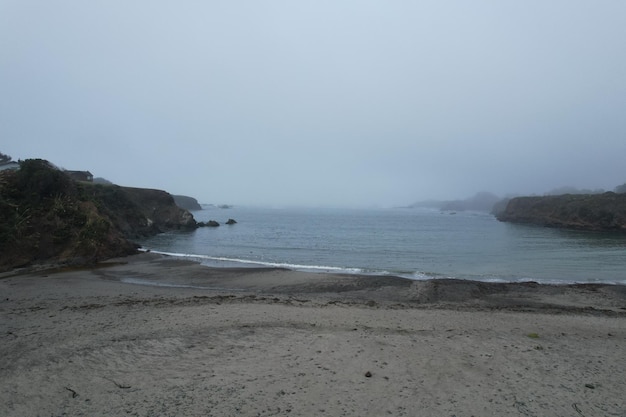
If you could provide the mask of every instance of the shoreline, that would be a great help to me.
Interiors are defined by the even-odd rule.
[[[530,278],[521,278],[513,281],[499,278],[476,279],[453,277],[435,273],[405,273],[383,270],[369,271],[356,267],[314,266],[301,265],[284,263],[264,262],[248,260],[223,258],[215,258],[211,256],[192,254],[167,252],[143,248],[139,248],[140,253],[150,253],[181,260],[196,262],[208,268],[227,269],[249,268],[285,269],[297,272],[320,274],[327,274],[401,278],[416,281],[443,280],[454,280],[503,284],[516,283],[536,283],[542,285],[602,285],[619,285],[626,286],[626,281],[622,280],[606,281],[593,280],[583,281],[557,280],[542,280]],[[206,260],[217,264],[221,262],[231,265],[225,266],[206,264]]]
[[[594,284],[558,286],[531,283],[505,284],[451,280],[415,281],[399,278],[324,274],[261,268],[210,268],[194,262],[146,253],[112,260],[92,268],[31,271],[0,279],[0,373],[0,414],[5,416],[42,415],[160,416],[173,415],[313,416],[448,415],[626,415],[625,391],[626,287]]]
[[[193,296],[192,292],[208,293],[220,296],[231,293],[235,296],[272,296],[278,299],[307,299],[311,301],[359,304],[375,303],[381,307],[443,309],[537,311],[584,313],[626,316],[626,285],[615,283],[590,283],[554,284],[531,281],[513,282],[476,281],[450,278],[419,280],[396,276],[342,273],[308,272],[276,267],[211,267],[194,260],[156,252],[147,251],[121,258],[116,258],[86,267],[40,265],[22,270],[10,271],[0,274],[0,283],[9,279],[36,279],[40,277],[86,276],[105,282],[113,282],[132,287],[140,287],[144,293],[165,292],[172,296],[183,297]]]

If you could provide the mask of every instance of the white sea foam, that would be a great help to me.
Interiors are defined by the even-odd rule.
[[[303,272],[326,273],[333,273],[353,275],[386,276],[399,277],[413,280],[450,279],[454,277],[441,276],[417,271],[413,272],[403,271],[371,270],[366,270],[359,268],[353,268],[313,265],[309,265],[285,263],[260,261],[225,257],[219,257],[204,255],[161,251],[142,248],[140,250],[177,258],[194,260],[202,264],[210,267],[227,265],[228,266],[246,266],[250,267],[257,266],[271,268],[283,268]]]
[[[434,278],[431,273],[430,275],[419,271],[416,271],[408,275],[400,274],[400,276],[408,278],[414,280],[421,280],[419,281],[425,280],[429,280]]]
[[[206,261],[230,263],[241,265],[252,265],[271,268],[281,268],[311,272],[327,272],[353,274],[365,273],[362,269],[356,268],[350,268],[316,265],[308,265],[262,261],[223,257],[218,257],[205,255],[167,252],[143,248],[139,249],[145,252],[149,251],[153,253],[180,258],[193,259],[205,264],[210,263]]]

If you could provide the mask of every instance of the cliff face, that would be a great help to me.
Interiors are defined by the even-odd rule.
[[[626,194],[619,194],[608,192],[603,194],[585,195],[575,195],[569,194],[557,196],[531,197],[522,197],[512,198],[508,203],[505,210],[495,215],[499,221],[535,224],[549,227],[566,228],[595,231],[617,231],[626,232]]]
[[[196,227],[196,222],[190,213],[176,206],[172,197],[163,191],[76,182],[44,160],[25,160],[18,171],[1,171],[0,176],[0,271],[35,263],[48,262],[87,264],[113,257],[135,253],[138,246],[128,240],[174,229],[192,229]]]
[[[171,230],[192,229],[196,228],[196,223],[193,217],[188,211],[181,208],[176,205],[172,196],[166,192],[160,190],[125,187],[114,185],[105,185],[81,183],[80,188],[94,200],[99,202],[100,209],[127,238],[140,238]]]
[[[172,195],[175,201],[178,206],[186,210],[192,211],[197,210],[203,209],[196,199],[192,197],[180,195]]]

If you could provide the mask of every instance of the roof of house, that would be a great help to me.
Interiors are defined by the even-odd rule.
[[[18,169],[19,167],[19,163],[13,161],[9,161],[9,162],[0,163],[0,170]]]

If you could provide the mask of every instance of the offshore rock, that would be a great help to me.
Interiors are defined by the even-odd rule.
[[[504,210],[496,215],[498,220],[506,222],[534,224],[549,227],[594,231],[611,231],[626,232],[626,194],[618,194],[611,192],[600,194],[584,194],[580,195],[568,194],[556,196],[530,197],[517,197],[510,200]]]
[[[234,219],[231,218],[230,217],[226,223],[228,225],[233,225],[237,223]]]
[[[207,222],[201,222],[197,223],[197,226],[200,227],[217,227],[221,225],[216,221],[214,220],[210,220]]]

